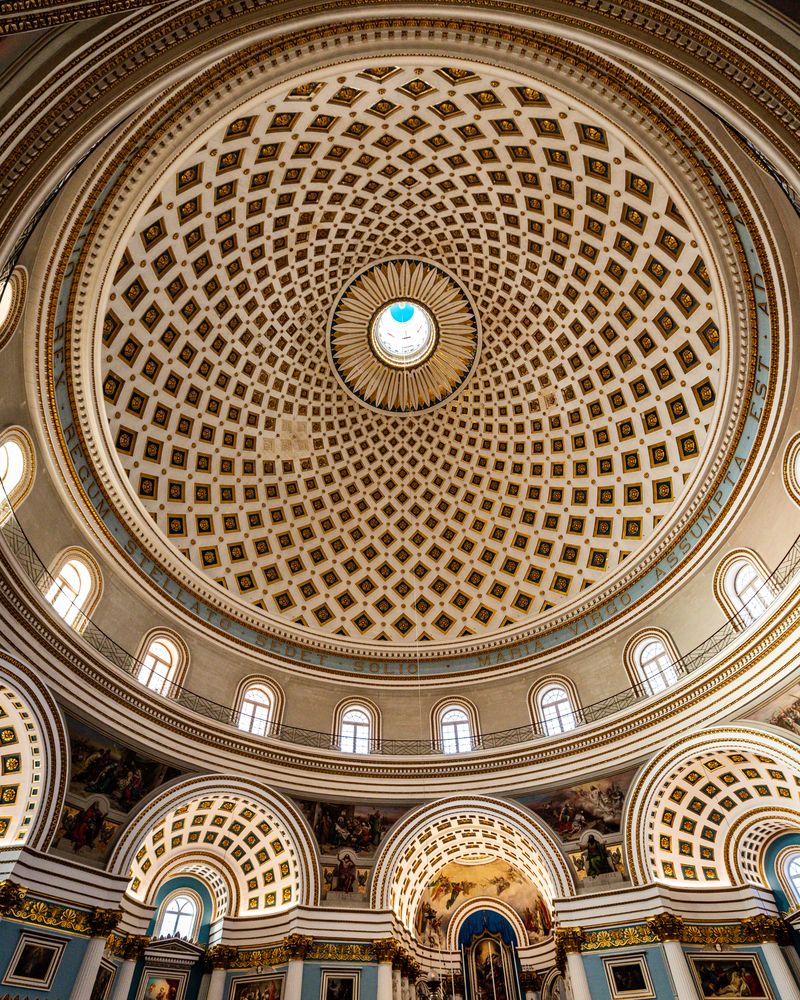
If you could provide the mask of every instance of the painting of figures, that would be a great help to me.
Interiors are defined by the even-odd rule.
[[[156,761],[134,749],[123,746],[75,720],[67,719],[70,742],[70,781],[58,831],[52,847],[55,852],[93,865],[102,866],[127,815],[142,799],[156,788],[183,772]]]
[[[569,855],[574,866],[579,880],[596,878],[602,875],[617,873],[624,874],[625,870],[622,854],[622,845],[618,844],[607,846],[597,838],[590,834],[585,847]]]
[[[253,977],[236,978],[231,982],[228,996],[229,1000],[280,1000],[283,989],[283,976],[257,976]]]
[[[322,853],[335,854],[346,848],[361,856],[372,855],[380,844],[389,828],[407,809],[401,806],[365,805],[367,806],[302,800],[299,804],[311,827]]]
[[[796,684],[775,699],[753,712],[749,717],[757,721],[762,721],[787,730],[796,735],[800,735],[800,684]]]
[[[553,829],[565,843],[578,840],[583,832],[591,829],[603,834],[619,833],[626,792],[636,772],[632,769],[621,774],[568,788],[524,798],[521,803],[533,811]]]
[[[69,723],[71,761],[70,792],[75,795],[103,795],[113,810],[127,813],[146,795],[154,789],[182,772],[151,759],[133,750],[119,745],[71,719]]]
[[[689,954],[688,958],[703,1000],[715,1000],[715,998],[731,997],[772,998],[772,994],[758,959],[755,955],[737,954],[721,955],[713,954]]]
[[[79,808],[69,805],[64,806],[60,826],[56,836],[55,848],[63,841],[62,849],[68,844],[72,854],[80,854],[81,860],[104,860],[120,824],[109,819],[100,802],[96,799],[85,808]]]
[[[449,863],[428,883],[421,899],[417,915],[417,930],[423,943],[437,948],[446,942],[448,926],[453,915],[465,901],[480,898],[490,901],[501,900],[516,911],[525,927],[531,944],[550,934],[552,921],[547,905],[534,884],[517,868],[504,861],[493,860],[479,864]]]

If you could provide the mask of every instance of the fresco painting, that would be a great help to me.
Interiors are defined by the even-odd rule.
[[[787,730],[795,735],[800,736],[800,684],[796,684],[771,701],[764,705],[750,714],[749,718],[767,723]]]
[[[53,846],[55,853],[77,858],[81,861],[102,866],[127,815],[146,796],[161,785],[183,773],[178,770],[104,736],[76,720],[68,719],[70,742],[70,781],[60,822]]]
[[[595,830],[602,834],[615,834],[620,832],[625,796],[636,772],[632,769],[614,776],[599,779],[572,787],[527,797],[521,800],[523,805],[535,813],[556,832],[563,842],[577,841],[585,830]]]
[[[448,863],[427,885],[421,899],[417,914],[416,927],[422,941],[432,947],[444,946],[447,938],[447,930],[453,915],[467,900],[486,899],[489,907],[492,901],[500,900],[516,911],[525,927],[531,944],[549,935],[552,928],[552,920],[547,906],[535,885],[518,869],[507,862],[495,859],[481,864]]]
[[[345,848],[362,857],[373,855],[381,843],[389,828],[407,811],[407,807],[390,805],[358,805],[302,800],[298,803],[311,827],[322,853],[338,855]]]
[[[591,880],[600,876],[616,873],[625,874],[622,844],[607,845],[597,838],[590,834],[584,848],[570,853],[569,857],[573,864],[578,880],[587,879]]]

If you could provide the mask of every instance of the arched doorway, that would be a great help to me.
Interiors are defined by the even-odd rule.
[[[524,1000],[520,980],[520,965],[517,949],[520,943],[516,933],[509,920],[501,914],[491,909],[481,909],[470,914],[461,925],[458,936],[458,945],[461,956],[465,1000]]]

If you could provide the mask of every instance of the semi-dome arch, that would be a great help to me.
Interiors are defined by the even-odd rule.
[[[210,864],[228,883],[231,916],[274,911],[297,905],[317,905],[320,898],[320,873],[312,834],[299,810],[287,799],[256,781],[217,774],[178,780],[145,803],[122,834],[108,862],[109,873],[132,876],[127,894],[142,902],[151,901],[156,884],[162,884],[165,871],[175,874],[182,859],[187,865]],[[248,885],[249,875],[254,869],[264,876],[254,891]]]
[[[22,844],[42,850],[46,849],[57,830],[63,802],[67,778],[66,759],[67,738],[65,725],[58,707],[50,692],[25,664],[7,655],[0,655],[0,706],[3,712],[2,737],[3,774],[17,786],[14,803],[4,802],[1,810],[0,844]],[[17,758],[13,764],[5,758]]]
[[[760,871],[759,852],[773,835],[800,828],[800,750],[795,743],[766,731],[738,726],[712,728],[674,741],[640,770],[630,790],[623,819],[623,829],[631,832],[625,844],[627,868],[634,885],[659,880],[677,884],[732,885],[748,882],[766,885]]]
[[[392,910],[403,924],[413,933],[415,915],[426,884],[447,862],[483,856],[511,861],[537,886],[549,908],[555,898],[575,895],[574,877],[555,837],[527,810],[502,800],[479,796],[450,797],[416,809],[393,829],[386,841],[374,869],[370,905],[375,909]]]

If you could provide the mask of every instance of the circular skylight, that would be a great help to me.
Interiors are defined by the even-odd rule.
[[[395,366],[408,367],[419,363],[426,358],[434,345],[436,333],[435,325],[431,315],[421,304],[398,300],[387,305],[378,312],[373,324],[373,340],[376,352],[385,363]]]

